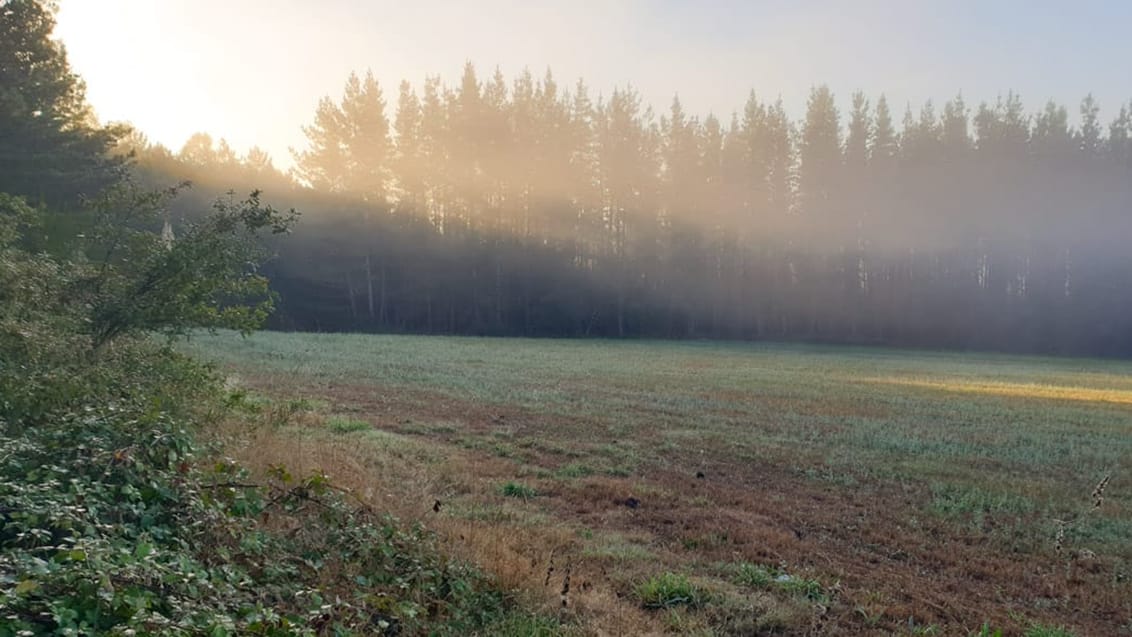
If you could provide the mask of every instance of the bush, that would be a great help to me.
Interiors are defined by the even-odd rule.
[[[22,229],[34,224],[38,213],[19,200],[0,195],[0,637],[64,634],[160,634],[164,635],[469,634],[508,617],[508,599],[475,569],[445,557],[432,534],[354,502],[319,474],[297,477],[277,466],[262,483],[197,443],[197,424],[208,417],[237,417],[225,410],[246,401],[226,399],[212,371],[151,340],[142,329],[175,334],[195,324],[232,320],[250,329],[259,309],[249,314],[227,305],[224,294],[257,290],[261,281],[242,270],[210,281],[193,279],[200,262],[158,246],[165,255],[146,255],[156,244],[141,235],[129,238],[139,260],[103,268],[26,252],[19,247]],[[213,216],[216,233],[239,232],[242,240],[207,242],[205,232],[190,252],[212,247],[234,251],[212,261],[206,269],[234,263],[247,231],[273,217],[251,204]],[[180,285],[196,286],[170,304],[162,300]],[[145,281],[169,283],[158,292]],[[85,289],[102,281],[102,291]]]

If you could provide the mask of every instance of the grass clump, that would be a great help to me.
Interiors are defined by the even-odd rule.
[[[576,462],[565,465],[559,468],[555,473],[557,477],[565,479],[575,479],[590,476],[596,473],[593,468],[583,463]]]
[[[534,487],[513,481],[509,481],[500,487],[500,494],[506,497],[510,497],[522,499],[530,499],[538,496],[538,492]]]
[[[736,572],[733,579],[737,584],[753,588],[765,589],[772,586],[776,577],[779,575],[779,571],[771,567],[746,562],[742,562],[735,567]]]
[[[777,590],[790,595],[814,601],[823,602],[828,600],[828,595],[825,589],[818,580],[791,575],[778,568],[745,562],[736,565],[733,580],[736,584],[752,588]]]
[[[347,434],[372,429],[372,425],[368,422],[361,420],[340,416],[332,416],[326,420],[326,426],[333,432],[341,434]]]
[[[684,575],[667,572],[649,578],[636,587],[635,592],[644,607],[652,609],[669,608],[680,605],[697,606],[705,601],[706,595]]]

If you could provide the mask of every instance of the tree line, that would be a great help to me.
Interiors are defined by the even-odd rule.
[[[1132,354],[1129,235],[1132,210],[1132,102],[1106,122],[1095,99],[1085,96],[1072,125],[1067,107],[1051,102],[1032,113],[1014,92],[972,107],[959,95],[939,105],[930,102],[896,115],[883,95],[854,94],[842,105],[825,85],[813,88],[803,118],[793,121],[781,103],[754,94],[727,119],[689,115],[676,97],[658,117],[631,87],[595,97],[583,81],[562,87],[549,71],[539,79],[525,71],[509,81],[498,71],[483,79],[469,62],[455,87],[429,76],[419,88],[403,81],[392,105],[372,74],[350,76],[339,99],[322,98],[286,175],[259,149],[244,157],[200,134],[176,154],[135,139],[141,166],[157,175],[186,175],[214,187],[253,180],[306,212],[296,235],[280,245],[269,272],[282,297],[275,325],[281,328],[543,336],[776,339],[1096,354]]]

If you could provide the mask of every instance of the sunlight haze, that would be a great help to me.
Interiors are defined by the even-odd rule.
[[[74,68],[87,82],[89,98],[103,121],[130,121],[151,138],[175,150],[195,131],[226,138],[239,153],[256,144],[268,150],[278,165],[291,165],[289,148],[304,145],[300,126],[309,123],[320,96],[338,96],[349,72],[373,69],[391,105],[402,78],[419,87],[425,75],[439,75],[449,85],[457,79],[465,61],[473,61],[482,80],[498,65],[509,80],[526,66],[538,77],[549,67],[565,86],[582,77],[597,95],[631,83],[659,113],[678,92],[688,111],[701,116],[713,111],[724,120],[741,107],[751,88],[768,100],[780,95],[791,115],[801,114],[811,85],[827,83],[844,107],[852,90],[887,94],[898,118],[909,101],[915,110],[927,98],[939,103],[962,91],[970,105],[1013,89],[1034,105],[1051,98],[1072,105],[1092,91],[1108,117],[1132,90],[1112,76],[1132,54],[1121,27],[1132,22],[1132,3],[1087,1],[1074,6],[1022,1],[929,3],[870,0],[859,2],[694,2],[623,0],[616,2],[526,2],[519,0],[487,0],[480,2],[372,2],[337,0],[315,3],[290,0],[62,0],[57,33],[68,48]]]

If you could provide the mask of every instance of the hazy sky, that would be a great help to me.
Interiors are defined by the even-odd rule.
[[[714,112],[726,121],[752,88],[767,99],[781,95],[792,114],[801,114],[811,85],[829,83],[844,107],[852,90],[887,94],[899,118],[906,102],[942,101],[962,90],[970,105],[1014,88],[1032,110],[1051,98],[1068,105],[1075,118],[1078,100],[1090,91],[1100,100],[1106,121],[1132,96],[1132,0],[930,0],[450,0],[62,0],[58,34],[67,45],[73,66],[87,81],[89,98],[103,120],[130,121],[155,140],[177,149],[191,133],[202,130],[227,139],[241,153],[255,143],[267,149],[280,166],[291,163],[287,148],[304,144],[300,126],[309,122],[321,95],[339,96],[348,73],[373,69],[392,108],[401,78],[419,85],[425,74],[438,74],[453,84],[467,59],[473,61],[484,78],[498,65],[509,80],[525,66],[539,77],[549,66],[563,85],[583,76],[596,94],[630,82],[657,111],[666,109],[675,92],[693,114]]]

